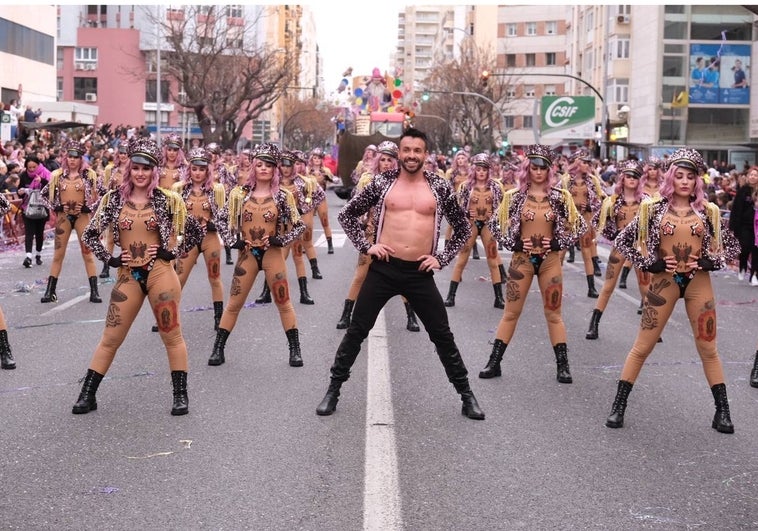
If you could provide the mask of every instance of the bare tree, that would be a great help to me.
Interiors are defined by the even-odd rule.
[[[333,114],[330,109],[324,108],[320,102],[313,98],[302,100],[288,96],[284,102],[285,116],[282,129],[284,145],[288,148],[306,150],[316,146],[323,146],[334,141],[334,133],[335,127],[331,119]]]
[[[270,110],[297,73],[295,57],[287,51],[257,44],[260,15],[253,20],[230,16],[228,5],[185,5],[158,20],[156,12],[146,8],[147,16],[160,31],[162,37],[161,60],[162,78],[173,78],[176,82],[171,91],[171,98],[180,106],[193,110],[202,131],[205,143],[216,142],[225,147],[234,147],[242,134],[245,126],[265,111]]]

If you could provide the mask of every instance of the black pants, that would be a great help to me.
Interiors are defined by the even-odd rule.
[[[374,325],[378,315],[389,299],[397,295],[402,295],[407,299],[421,321],[435,347],[449,380],[459,392],[468,390],[468,373],[449,327],[447,312],[440,294],[434,281],[433,272],[423,272],[418,270],[420,262],[412,262],[391,258],[389,262],[374,260],[370,265],[365,279],[354,306],[351,323],[338,349],[331,370],[332,379],[343,382],[349,378],[350,370],[360,351],[361,345]]]
[[[42,249],[44,240],[44,230],[48,219],[29,219],[23,215],[23,220],[25,228],[25,253],[31,253],[32,251],[33,239],[36,239],[36,252],[40,253]]]
[[[758,273],[758,247],[755,246],[755,241],[753,232],[748,230],[744,230],[737,235],[741,247],[739,257],[739,269],[742,271],[747,271],[750,273]]]

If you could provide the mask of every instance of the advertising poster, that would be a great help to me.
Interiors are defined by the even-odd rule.
[[[750,64],[750,45],[730,45],[729,44],[694,44],[690,45],[689,78],[689,104],[750,104],[749,74]]]

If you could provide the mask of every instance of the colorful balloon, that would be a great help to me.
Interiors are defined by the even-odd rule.
[[[394,90],[392,93],[392,97],[396,99],[399,99],[403,97],[402,91],[398,90]]]
[[[360,88],[356,88],[354,92],[354,95],[357,97],[362,97],[363,93],[363,90]]]
[[[394,86],[396,87],[400,87],[403,83],[404,82],[400,79],[395,79],[394,82]]]

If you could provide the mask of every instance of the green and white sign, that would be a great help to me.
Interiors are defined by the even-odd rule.
[[[542,140],[593,139],[595,130],[595,98],[591,96],[544,96],[541,100],[541,134]]]

